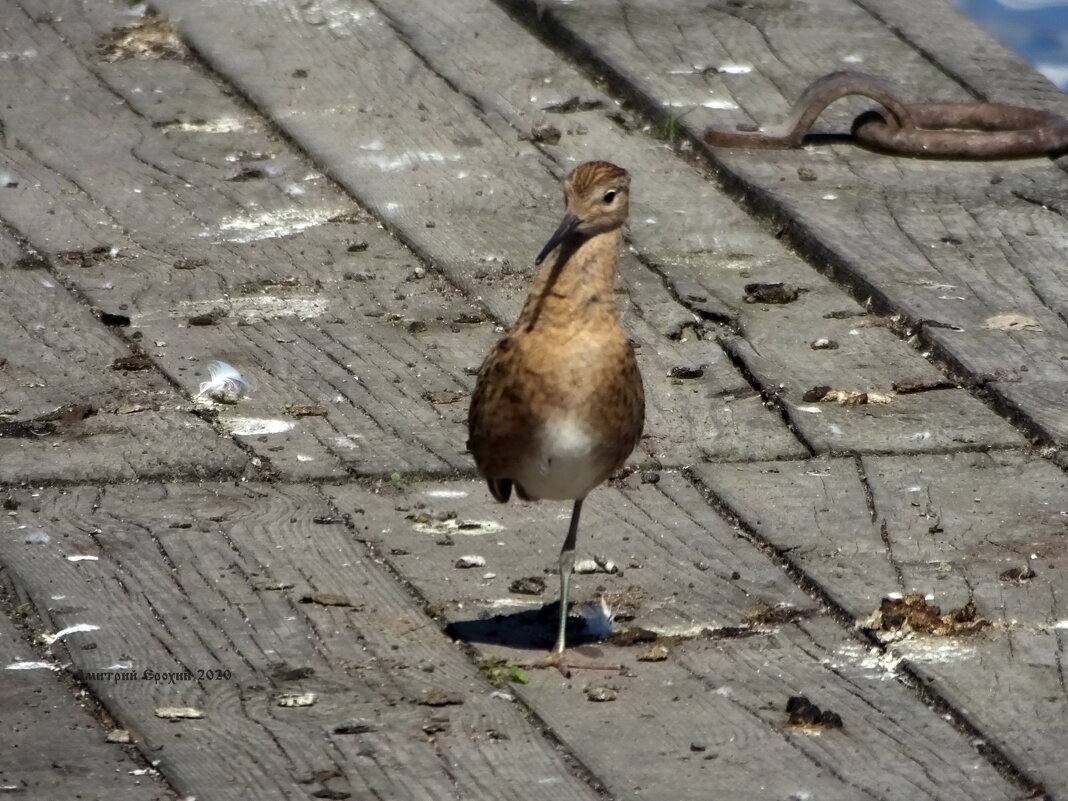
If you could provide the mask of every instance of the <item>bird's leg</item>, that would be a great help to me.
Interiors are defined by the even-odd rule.
[[[562,547],[559,558],[560,592],[559,600],[560,608],[560,619],[557,640],[552,652],[554,656],[562,655],[566,646],[566,625],[568,614],[568,601],[571,575],[573,571],[578,527],[583,498],[579,498],[575,501],[567,536]]]
[[[616,671],[622,669],[620,664],[607,665],[588,663],[574,663],[565,659],[566,637],[566,626],[568,615],[570,580],[573,570],[578,527],[583,498],[575,500],[568,533],[560,553],[559,561],[560,583],[560,617],[557,641],[551,653],[545,658],[522,666],[533,669],[554,667],[567,677],[570,669],[583,669]]]

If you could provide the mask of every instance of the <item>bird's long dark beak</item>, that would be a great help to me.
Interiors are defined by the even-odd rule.
[[[568,210],[559,226],[544,247],[535,260],[535,265],[540,265],[548,254],[564,241],[565,239],[575,231],[581,222],[579,218]]]

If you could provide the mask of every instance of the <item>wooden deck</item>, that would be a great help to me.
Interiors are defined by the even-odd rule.
[[[713,151],[700,144],[704,127],[776,122],[810,80],[843,67],[882,75],[911,99],[987,99],[1068,112],[1068,98],[940,0],[581,0],[245,0],[155,0],[151,13],[118,0],[0,0],[0,791],[21,799],[339,799],[565,801],[600,800],[1068,799],[1068,281],[1068,178],[1060,161],[938,162],[893,158],[837,142],[796,151]],[[618,671],[526,671],[527,683],[503,682],[486,660],[530,661],[552,642],[555,562],[569,511],[563,504],[494,504],[465,452],[465,417],[474,369],[526,295],[534,256],[558,220],[561,178],[577,161],[606,157],[632,172],[634,201],[619,291],[647,385],[648,423],[633,469],[589,496],[573,596],[580,605],[604,597],[616,612],[615,639],[579,645],[575,653]],[[236,405],[197,399],[212,359],[232,363],[254,386]],[[785,709],[795,695],[839,716],[842,727],[793,722]],[[822,117],[820,130],[844,132],[864,102],[841,101]],[[759,302],[750,285],[783,282],[799,288],[792,303]],[[814,387],[877,395],[881,403],[814,402]]]

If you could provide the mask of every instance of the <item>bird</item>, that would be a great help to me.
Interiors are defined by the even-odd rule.
[[[521,500],[573,500],[569,527],[559,555],[559,625],[555,645],[545,661],[559,664],[565,653],[569,592],[582,505],[587,494],[623,466],[642,436],[645,409],[644,388],[634,349],[621,323],[614,288],[625,223],[629,211],[630,175],[626,170],[606,161],[591,161],[576,165],[564,182],[566,210],[562,220],[533,263],[539,268],[518,318],[486,356],[478,372],[468,416],[468,448],[494,499],[507,503],[513,489]]]

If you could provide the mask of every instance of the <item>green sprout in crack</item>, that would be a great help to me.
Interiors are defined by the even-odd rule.
[[[684,111],[678,111],[674,109],[669,109],[665,115],[661,118],[659,126],[658,134],[660,138],[670,143],[674,143],[680,138],[681,132],[681,122],[686,115],[693,111],[696,105]]]
[[[522,668],[506,659],[484,659],[479,666],[482,673],[492,685],[499,686],[508,683],[527,684],[529,679],[526,673]]]
[[[389,481],[395,488],[402,489],[409,486],[414,485],[427,478],[423,473],[415,472],[403,473],[399,471],[394,471],[389,474]]]

